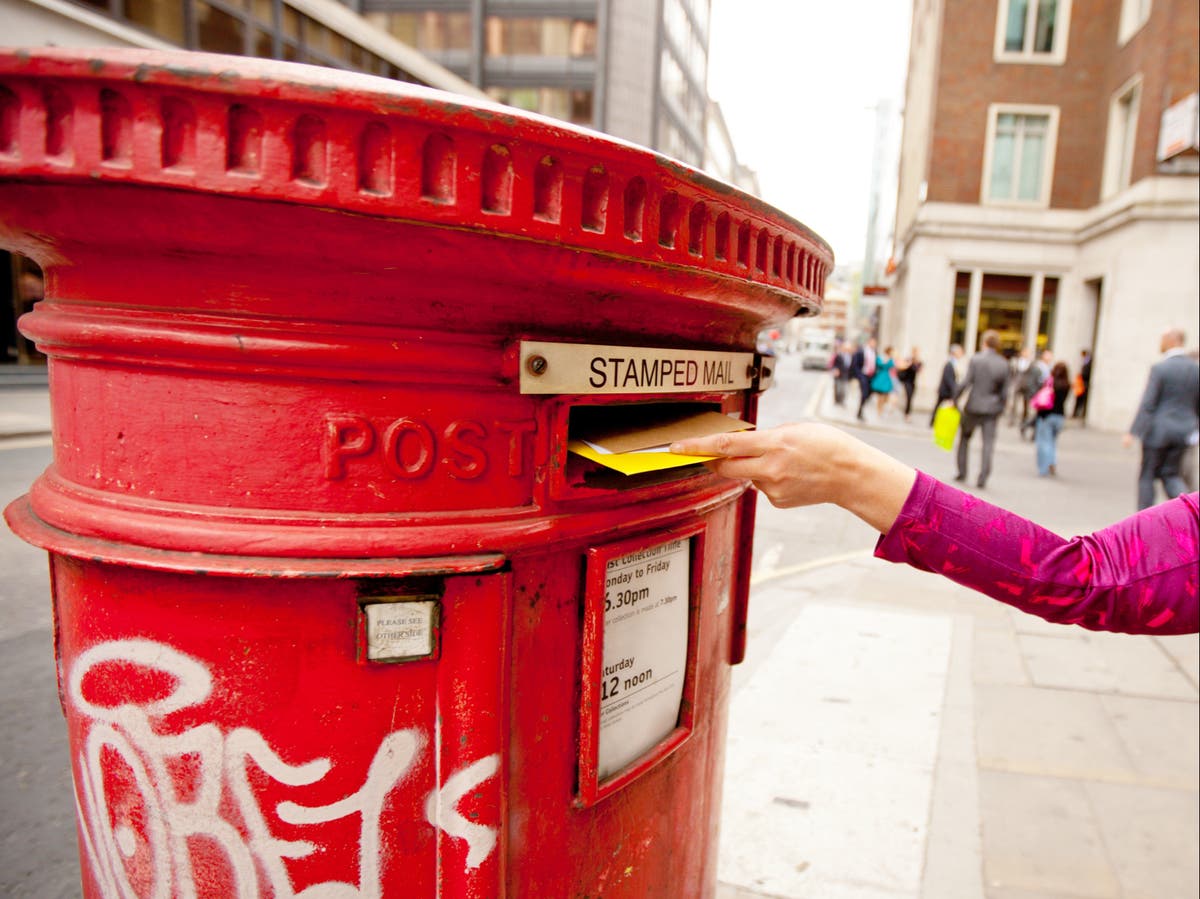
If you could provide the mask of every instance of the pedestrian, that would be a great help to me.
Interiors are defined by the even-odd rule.
[[[983,349],[972,357],[965,376],[957,388],[955,400],[968,392],[968,397],[962,411],[957,452],[957,470],[956,481],[963,482],[967,479],[969,443],[977,427],[982,434],[981,466],[977,486],[983,489],[991,473],[998,419],[1005,407],[1009,368],[1008,363],[1000,353],[1000,336],[995,330],[987,330],[982,337]]]
[[[1085,419],[1090,384],[1092,357],[1090,351],[1085,348],[1080,352],[1080,368],[1075,380],[1075,397],[1072,415],[1074,419]]]
[[[855,345],[851,342],[844,342],[837,347],[832,358],[830,367],[833,374],[834,402],[839,407],[844,406],[847,385],[852,375],[852,358],[856,349]]]
[[[1035,396],[1035,406],[1041,406],[1036,400],[1046,395],[1049,405],[1036,408],[1035,436],[1037,469],[1040,477],[1057,476],[1057,441],[1065,423],[1065,405],[1073,387],[1068,367],[1061,361],[1053,366],[1049,380]],[[1049,393],[1042,394],[1043,389]]]
[[[1042,351],[1025,372],[1021,388],[1028,392],[1030,399],[1049,379],[1053,364],[1053,355],[1048,349]],[[1028,415],[1028,408],[1020,426],[1020,437],[1035,440],[1035,418]]]
[[[864,420],[863,411],[871,394],[870,382],[875,372],[876,360],[875,346],[876,342],[875,338],[869,338],[859,346],[852,357],[852,372],[859,385],[860,391],[860,401],[856,415],[859,422]]]
[[[891,346],[887,346],[876,360],[876,369],[871,381],[871,392],[877,396],[877,410],[881,419],[889,403],[895,386],[891,373],[896,364]]]
[[[1196,491],[1200,485],[1200,428],[1190,437],[1181,462],[1181,475],[1189,492]],[[1200,362],[1200,349],[1194,348],[1187,352],[1188,358],[1195,362]]]
[[[939,407],[946,402],[954,402],[959,379],[958,366],[964,354],[962,346],[956,343],[949,347],[949,357],[943,367],[935,402],[931,415],[929,426],[933,427]]]
[[[904,413],[904,419],[907,423],[910,420],[913,396],[916,388],[916,381],[922,367],[919,350],[917,347],[913,347],[909,356],[898,365],[896,377],[903,389],[905,398]]]
[[[935,573],[1052,623],[1079,625],[1087,629],[1140,634],[1191,634],[1200,628],[1200,494],[1192,493],[1134,515],[1096,533],[1067,540],[1017,515],[951,487],[828,425],[805,424],[723,434],[672,444],[671,452],[719,457],[705,464],[720,476],[750,480],[778,508],[831,502],[853,513],[882,534],[874,550],[877,557]]]
[[[1124,439],[1125,447],[1131,446],[1135,437],[1142,442],[1142,454],[1137,493],[1138,510],[1153,506],[1155,499],[1155,480],[1161,481],[1168,497],[1173,498],[1185,492],[1187,487],[1180,475],[1181,461],[1190,439],[1200,426],[1200,366],[1183,352],[1185,338],[1182,329],[1172,328],[1164,332],[1160,340],[1160,348],[1164,358],[1153,366],[1133,423]]]
[[[1010,384],[1009,391],[1010,397],[1008,423],[1010,427],[1016,425],[1018,416],[1022,425],[1029,416],[1028,403],[1030,398],[1040,385],[1035,386],[1032,391],[1026,392],[1027,380],[1027,375],[1034,363],[1033,354],[1028,347],[1023,347],[1010,362]]]

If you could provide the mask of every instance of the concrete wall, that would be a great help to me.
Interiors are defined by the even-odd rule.
[[[24,46],[97,47],[101,46],[170,49],[172,45],[83,8],[60,0],[0,0],[0,44],[7,46]]]
[[[894,235],[900,240],[906,235],[922,200],[922,188],[928,177],[931,140],[934,129],[933,114],[940,47],[942,0],[915,0],[913,9],[904,111],[904,128],[900,150],[898,187]]]
[[[1135,220],[1088,243],[1082,250],[1079,272],[1103,276],[1088,415],[1089,422],[1098,427],[1126,431],[1131,424],[1146,381],[1148,369],[1158,357],[1160,335],[1169,327],[1183,327],[1189,348],[1200,344],[1200,224],[1167,221]],[[1092,314],[1089,303],[1072,303],[1075,346],[1088,346]]]
[[[646,146],[654,146],[654,99],[657,95],[657,43],[659,4],[650,0],[610,0],[607,70],[608,76],[604,129],[607,133]]]

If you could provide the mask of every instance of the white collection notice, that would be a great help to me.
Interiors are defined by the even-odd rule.
[[[677,539],[607,561],[605,576],[605,602],[598,747],[598,776],[601,781],[616,773],[659,743],[676,728],[680,710],[687,658],[690,573],[690,539]]]

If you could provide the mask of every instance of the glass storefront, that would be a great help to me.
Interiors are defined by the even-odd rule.
[[[1002,352],[1018,352],[1024,341],[1024,320],[1029,301],[1029,296],[1032,278],[1028,276],[985,274],[983,275],[977,334],[981,335],[984,331],[995,330],[1000,335]]]
[[[971,338],[967,338],[971,273],[959,270],[956,274],[949,343],[959,343],[969,354],[979,348],[979,338],[986,330],[996,330],[1000,336],[1002,351],[1006,353],[1017,353],[1025,344],[1026,317],[1028,313],[1033,279],[1032,275],[1018,275],[983,273],[982,277],[977,326]],[[1054,277],[1044,277],[1037,337],[1037,350],[1044,349],[1053,342],[1058,294],[1059,279]]]

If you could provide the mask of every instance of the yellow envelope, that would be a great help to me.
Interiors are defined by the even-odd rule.
[[[632,475],[694,464],[710,460],[717,457],[683,455],[664,452],[601,453],[581,440],[568,442],[568,450],[573,453],[626,475]]]
[[[751,424],[715,411],[689,412],[672,409],[655,416],[648,416],[646,407],[630,407],[631,422],[624,425],[607,422],[601,427],[583,428],[568,444],[568,451],[626,475],[639,474],[700,463],[717,457],[672,454],[666,449],[674,441],[754,428]]]

